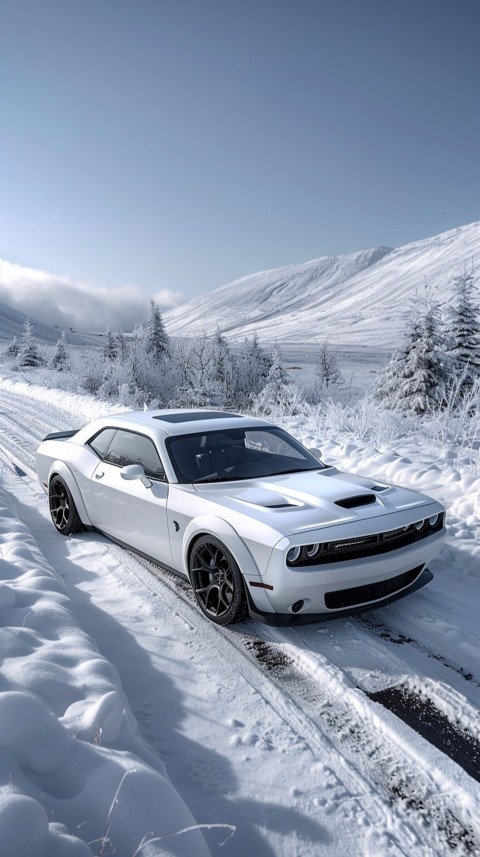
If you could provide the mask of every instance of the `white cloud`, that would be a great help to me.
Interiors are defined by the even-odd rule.
[[[150,296],[137,286],[128,284],[113,288],[98,287],[75,281],[66,276],[58,276],[36,269],[23,267],[0,259],[0,301],[47,324],[73,328],[79,331],[131,330],[135,324],[145,321],[148,312]],[[180,293],[164,289],[152,296],[162,311],[178,305],[185,300]]]
[[[185,297],[179,292],[175,292],[168,289],[162,289],[153,295],[153,300],[157,303],[161,310],[165,310],[171,309],[179,305],[185,301]]]

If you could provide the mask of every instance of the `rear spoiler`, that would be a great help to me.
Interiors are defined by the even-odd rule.
[[[64,431],[51,433],[44,437],[42,441],[57,439],[66,439],[74,436],[79,430],[75,429],[76,430],[66,430]]]

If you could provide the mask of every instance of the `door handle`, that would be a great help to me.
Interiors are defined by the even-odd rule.
[[[96,473],[95,476],[96,479],[100,479],[103,478],[104,474],[104,472],[98,472],[100,473]]]

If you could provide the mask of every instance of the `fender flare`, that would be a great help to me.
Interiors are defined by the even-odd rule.
[[[258,568],[254,559],[248,548],[231,524],[218,516],[210,515],[201,515],[191,520],[186,529],[182,540],[182,558],[185,572],[190,580],[189,567],[189,554],[191,546],[196,537],[202,534],[208,534],[216,537],[222,541],[231,553],[236,561],[243,576],[249,578],[261,579]]]
[[[53,476],[56,475],[60,476],[64,481],[71,493],[79,516],[82,522],[86,526],[93,526],[88,514],[79,488],[75,478],[72,472],[66,464],[60,460],[56,460],[52,464],[49,471],[48,480],[48,487]]]
[[[256,615],[252,611],[252,605],[268,614],[274,613],[273,609],[269,602],[266,591],[260,587],[252,591],[248,584],[252,581],[261,582],[262,578],[257,565],[250,551],[231,524],[219,517],[211,515],[203,515],[191,520],[185,531],[182,544],[182,558],[186,575],[191,584],[189,569],[189,551],[196,537],[202,534],[212,535],[220,539],[230,551],[238,565],[245,582],[245,590],[250,614],[254,619]]]

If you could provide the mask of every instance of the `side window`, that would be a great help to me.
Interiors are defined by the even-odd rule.
[[[108,428],[101,431],[93,438],[86,443],[98,454],[100,458],[103,458],[109,446],[111,441],[115,434],[116,429],[112,428]]]
[[[148,438],[130,431],[118,430],[105,456],[104,461],[122,467],[133,464],[142,464],[146,475],[150,478],[164,480],[166,475],[154,443]]]

